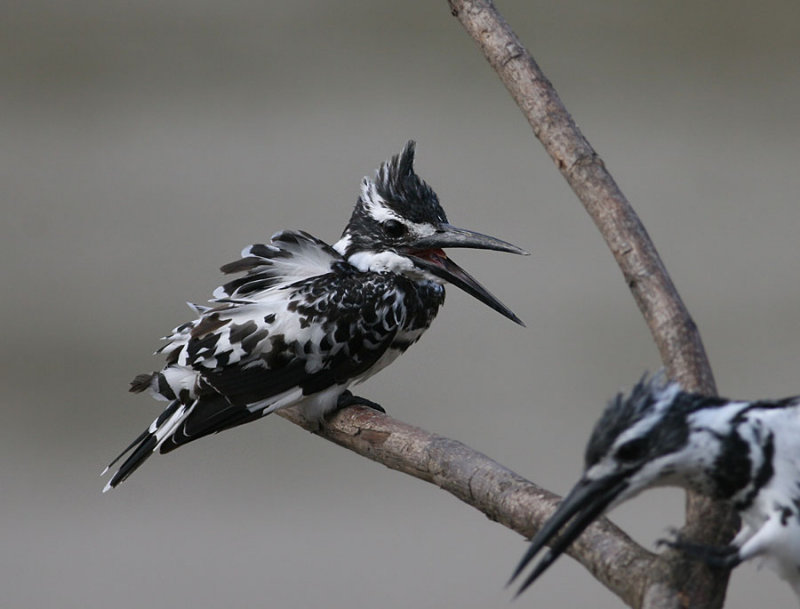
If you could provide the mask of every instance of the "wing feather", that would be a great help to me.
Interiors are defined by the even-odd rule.
[[[227,274],[247,271],[245,276],[231,281],[216,289],[213,295],[216,301],[223,302],[242,299],[246,300],[257,299],[266,292],[283,287],[308,278],[329,273],[335,263],[344,261],[341,255],[326,243],[303,231],[281,231],[272,236],[270,244],[254,244],[243,249],[241,259],[222,266],[221,270]]]

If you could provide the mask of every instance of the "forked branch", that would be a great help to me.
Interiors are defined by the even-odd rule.
[[[548,79],[489,0],[449,0],[450,9],[473,38],[521,108],[532,128],[604,236],[649,327],[669,375],[688,389],[713,394],[715,389],[712,373],[698,332],[645,229],[600,158],[576,126]],[[363,456],[436,485],[485,513],[488,517],[530,538],[555,509],[559,498],[459,442],[433,434],[362,407],[351,407],[340,412],[321,428],[304,419],[296,407],[278,412],[281,416]],[[643,549],[607,520],[601,518],[574,543],[569,552],[600,581],[632,608],[720,607],[724,598],[727,576],[684,561],[678,554],[669,552],[657,556]],[[688,503],[687,533],[706,543],[719,543],[732,533],[734,526],[729,510],[693,496]]]
[[[716,392],[713,376],[698,330],[681,299],[643,225],[600,158],[577,127],[552,86],[532,57],[490,0],[448,0],[451,10],[478,45],[526,117],[534,132],[594,221],[607,243],[645,319],[670,377],[678,381],[688,390],[712,394]],[[684,563],[678,555],[669,555],[664,569],[654,573],[642,606],[653,607],[695,606],[712,608],[721,606],[727,584],[727,574]],[[702,542],[718,545],[730,539],[735,528],[735,520],[730,509],[695,495],[690,495],[687,504],[686,534]]]

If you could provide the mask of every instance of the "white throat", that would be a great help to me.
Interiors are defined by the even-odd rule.
[[[425,270],[415,266],[409,258],[392,251],[377,252],[373,251],[360,251],[351,255],[347,260],[351,264],[363,272],[387,272],[403,275],[415,281],[433,281],[437,283],[443,283],[439,279]]]

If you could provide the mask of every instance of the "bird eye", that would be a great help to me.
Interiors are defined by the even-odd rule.
[[[398,238],[403,236],[407,231],[407,227],[402,223],[396,220],[390,219],[383,223],[383,228],[386,234],[391,238]]]
[[[625,443],[618,448],[614,457],[620,461],[627,462],[637,461],[645,456],[647,448],[647,442],[645,438],[636,438]]]

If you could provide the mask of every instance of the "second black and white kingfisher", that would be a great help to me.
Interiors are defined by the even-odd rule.
[[[609,510],[649,488],[675,485],[730,504],[742,519],[742,527],[728,546],[706,546],[681,537],[660,541],[716,568],[730,569],[747,560],[759,560],[788,582],[800,600],[800,395],[776,400],[740,401],[686,392],[662,373],[642,379],[628,396],[619,395],[610,403],[596,425],[586,448],[584,474],[537,533],[511,578],[515,580],[546,546],[550,546],[522,583],[518,595],[533,583],[593,521]]]
[[[452,283],[520,325],[524,325],[517,316],[446,255],[443,248],[475,248],[522,254],[527,252],[504,241],[450,225],[434,191],[414,171],[415,142],[409,141],[400,154],[381,165],[374,179],[363,178],[359,199],[340,240],[331,246],[305,232],[285,231],[274,234],[269,244],[252,245],[243,250],[241,259],[221,267],[224,273],[246,273],[216,289],[210,307],[191,305],[198,318],[175,328],[159,351],[166,356],[166,366],[160,371],[137,376],[131,384],[131,392],[149,391],[169,406],[105,471],[130,452],[103,491],[116,487],[156,451],[166,453],[196,439],[261,418],[281,408],[302,402],[306,418],[319,420],[332,411],[357,403],[383,410],[374,402],[352,395],[347,386],[365,380],[385,367],[421,337],[445,300],[444,282]]]

